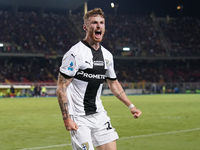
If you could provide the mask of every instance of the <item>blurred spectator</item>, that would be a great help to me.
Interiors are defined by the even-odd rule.
[[[46,96],[47,95],[46,91],[46,87],[44,85],[41,90],[42,94],[42,96]]]
[[[30,92],[31,90],[31,95],[34,96],[35,94],[35,90],[34,92],[35,87],[33,83],[31,86]]]
[[[11,85],[10,90],[10,97],[14,97],[15,95],[15,90],[13,86],[14,85]]]
[[[164,84],[162,87],[162,91],[164,95],[166,90],[165,86]]]
[[[36,85],[34,91],[35,95],[33,96],[38,97],[41,95],[41,88],[38,84],[37,87]]]
[[[10,92],[11,94],[10,89],[9,87],[6,91],[6,96],[9,97],[10,97]]]
[[[4,97],[3,96],[3,91],[0,91],[0,98]]]

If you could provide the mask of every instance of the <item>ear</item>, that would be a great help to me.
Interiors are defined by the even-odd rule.
[[[86,32],[87,30],[85,23],[84,25],[83,23],[83,28]]]

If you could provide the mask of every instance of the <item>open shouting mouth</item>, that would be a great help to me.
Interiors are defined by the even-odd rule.
[[[95,30],[95,37],[99,39],[100,38],[101,38],[102,31],[101,30],[97,30],[96,32]]]

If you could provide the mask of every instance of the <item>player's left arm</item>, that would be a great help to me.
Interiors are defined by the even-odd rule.
[[[112,80],[108,79],[106,80],[111,91],[114,95],[128,107],[130,108],[131,113],[132,113],[134,118],[138,118],[142,113],[139,109],[136,108],[128,98],[120,83],[119,83],[117,79],[116,80]]]

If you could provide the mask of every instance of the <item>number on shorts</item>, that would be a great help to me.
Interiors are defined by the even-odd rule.
[[[107,124],[108,125],[107,130],[113,129],[112,128],[112,127],[109,121],[104,124],[106,125]]]

